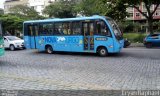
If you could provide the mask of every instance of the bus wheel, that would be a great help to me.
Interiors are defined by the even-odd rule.
[[[53,50],[52,46],[46,46],[46,52],[50,54],[54,53],[53,52]]]
[[[9,47],[11,51],[14,51],[15,49],[14,45],[10,45],[10,47]]]
[[[104,47],[100,47],[98,50],[98,54],[103,57],[104,57],[108,55],[108,52],[106,48]]]

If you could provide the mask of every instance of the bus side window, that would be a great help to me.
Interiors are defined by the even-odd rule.
[[[28,35],[31,36],[33,35],[33,29],[31,25],[29,25],[28,28]]]
[[[111,34],[108,27],[104,21],[96,21],[96,34],[99,35],[106,36],[110,36]]]
[[[39,34],[42,35],[43,33],[43,27],[41,23],[39,26]]]
[[[75,35],[81,35],[82,34],[81,31],[81,23],[77,21],[76,22],[72,22],[72,34]]]
[[[52,35],[53,33],[53,24],[51,23],[47,23],[45,24],[40,24],[40,27],[39,28],[41,32],[41,34],[46,35]]]
[[[55,23],[54,27],[55,25],[54,34],[59,35],[63,35],[64,34],[63,31],[62,27],[62,23]]]
[[[90,34],[90,36],[93,36],[94,34],[94,23],[92,21],[89,26]]]
[[[69,25],[72,25],[68,22],[62,24],[63,28],[62,27],[64,35],[70,35],[71,33],[71,26]]]

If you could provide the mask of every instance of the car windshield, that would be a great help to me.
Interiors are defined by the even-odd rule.
[[[115,35],[118,40],[121,40],[123,36],[122,37],[122,33],[119,28],[115,21],[112,19],[107,19],[107,20],[111,26]]]
[[[21,40],[21,39],[15,36],[7,36],[7,38],[11,41],[17,40]]]

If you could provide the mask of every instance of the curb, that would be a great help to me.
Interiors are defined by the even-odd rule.
[[[130,43],[132,44],[128,47],[145,47],[143,43]]]

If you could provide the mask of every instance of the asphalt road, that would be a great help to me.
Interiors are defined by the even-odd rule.
[[[107,90],[114,89],[129,89],[127,90],[136,89],[141,89],[145,90],[152,89],[160,89],[160,49],[133,48],[127,48],[122,50],[121,54],[112,54],[106,57],[100,57],[94,54],[69,53],[63,53],[47,54],[43,52],[39,52],[35,50],[23,50],[11,51],[7,50],[5,56],[0,57],[0,89],[17,90],[30,90],[34,89],[39,90],[46,90],[44,89],[57,90],[62,89],[69,90],[73,89],[80,90],[84,89],[89,90],[93,89],[96,90],[109,89]]]

